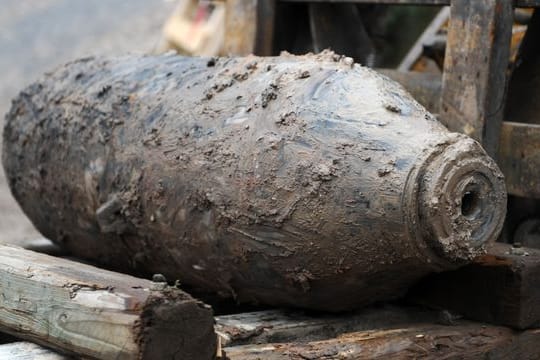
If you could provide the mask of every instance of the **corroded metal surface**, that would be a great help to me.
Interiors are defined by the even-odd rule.
[[[499,142],[498,163],[505,177],[508,193],[522,197],[540,199],[540,180],[537,175],[540,170],[540,125],[530,123],[537,121],[533,118],[517,118],[512,120],[521,122],[503,121]],[[381,70],[381,72],[394,80],[399,82],[423,105],[430,111],[436,114],[439,110],[438,102],[441,92],[441,83],[440,79],[429,74],[413,73],[401,73],[391,70]],[[534,98],[534,94],[529,94]],[[531,102],[535,102],[528,98]]]
[[[24,90],[14,102],[5,127],[3,163],[14,195],[40,232],[79,255],[127,270],[154,272],[245,301],[283,304],[329,310],[342,310],[401,295],[408,285],[427,273],[457,267],[483,252],[483,243],[496,237],[503,223],[506,199],[503,175],[476,142],[463,135],[450,133],[396,83],[329,52],[318,56],[262,58],[203,59],[172,56],[83,59],[60,68]]]

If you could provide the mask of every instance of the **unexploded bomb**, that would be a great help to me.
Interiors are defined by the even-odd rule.
[[[206,59],[174,56],[133,56],[114,58],[86,58],[63,66],[27,88],[14,101],[4,131],[3,162],[13,194],[40,232],[80,256],[122,269],[164,274],[168,278],[247,301],[338,311],[401,295],[408,285],[429,272],[455,268],[483,252],[483,243],[496,238],[504,220],[506,199],[503,175],[478,144],[466,136],[450,133],[397,84],[367,68],[344,62],[330,52],[319,55]]]

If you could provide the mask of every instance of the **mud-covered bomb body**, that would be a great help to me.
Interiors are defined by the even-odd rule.
[[[503,176],[477,143],[463,135],[451,134],[397,84],[371,70],[355,65],[328,52],[320,55],[207,59],[179,57],[173,55],[83,59],[63,66],[24,90],[14,101],[4,130],[3,162],[13,194],[40,232],[80,256],[122,269],[165,274],[168,278],[247,301],[338,311],[401,295],[408,285],[429,272],[455,268],[482,253],[484,243],[497,237],[504,218],[506,199]]]

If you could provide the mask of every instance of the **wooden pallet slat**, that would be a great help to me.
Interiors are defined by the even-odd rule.
[[[100,269],[95,267],[10,246],[0,244],[0,330],[65,352],[100,359],[158,359],[179,356],[187,358],[211,359],[216,350],[216,337],[213,330],[212,309],[179,289],[167,287],[165,283],[158,283]]]
[[[470,319],[508,326],[519,329],[536,328],[540,327],[540,250],[525,248],[514,248],[509,245],[496,243],[489,251],[487,255],[479,259],[474,263],[455,271],[431,275],[411,290],[410,297],[420,304],[442,309],[446,309],[461,314]]]

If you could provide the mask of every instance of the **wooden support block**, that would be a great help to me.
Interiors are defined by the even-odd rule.
[[[507,69],[509,61],[513,18],[513,0],[453,0],[451,4],[451,18],[449,28],[443,78],[440,120],[451,130],[467,134],[479,141],[490,155],[497,156],[500,131],[504,113],[505,96],[507,84]]]
[[[53,351],[36,344],[29,342],[14,342],[8,344],[0,345],[0,359],[13,360],[69,360],[71,357],[66,356],[56,353]]]
[[[412,324],[399,329],[366,331],[346,334],[336,338],[327,340],[303,343],[279,343],[241,346],[225,348],[224,352],[229,360],[254,360],[263,359],[267,360],[346,359],[471,359],[486,359],[515,360],[538,359],[540,352],[540,330],[532,330],[521,333],[517,333],[507,328],[464,322],[455,326]]]
[[[273,45],[276,10],[276,0],[257,0],[257,26],[255,38],[254,53],[260,56],[269,56],[273,55]]]
[[[495,243],[486,256],[479,259],[474,263],[455,271],[431,275],[421,282],[411,290],[409,297],[416,302],[440,309],[445,309],[461,314],[470,319],[508,326],[519,329],[540,327],[540,250],[525,248],[513,248],[509,245]]]
[[[216,338],[213,328],[212,309],[179,289],[169,287],[164,283],[157,283],[22,249],[5,245],[0,247],[0,330],[64,352],[100,359],[213,359],[216,351]]]
[[[371,307],[352,313],[339,315],[317,314],[307,314],[297,311],[271,310],[220,316],[216,317],[215,331],[220,337],[222,346],[227,347],[240,345],[279,342],[305,342],[333,338],[345,333],[366,330],[395,328],[408,323],[435,322],[439,320],[441,316],[438,312],[415,307],[411,307],[406,310],[393,306],[388,305],[383,307]]]

